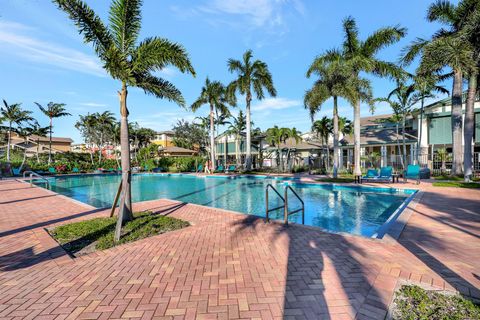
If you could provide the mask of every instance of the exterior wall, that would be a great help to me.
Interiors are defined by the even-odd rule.
[[[157,134],[154,140],[151,142],[162,147],[167,147],[174,146],[172,140],[173,140],[171,136],[166,134]]]

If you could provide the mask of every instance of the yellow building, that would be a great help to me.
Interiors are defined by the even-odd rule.
[[[174,146],[173,141],[174,132],[172,131],[163,131],[161,132],[157,132],[155,136],[154,140],[152,140],[152,143],[156,144],[162,147],[169,147]]]

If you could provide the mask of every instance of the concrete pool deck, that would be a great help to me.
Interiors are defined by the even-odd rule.
[[[431,187],[430,183],[421,183],[422,194],[398,239],[386,241],[329,233],[296,225],[286,227],[276,223],[265,224],[262,219],[195,205],[162,200],[135,203],[135,210],[149,209],[189,221],[193,224],[187,228],[73,259],[46,233],[45,228],[78,220],[108,215],[108,210],[99,210],[44,189],[13,180],[2,180],[0,184],[0,319],[34,318],[39,319],[117,319],[121,318],[154,319],[231,319],[239,318],[277,319],[384,319],[396,286],[406,281],[444,290],[458,291],[480,300],[480,190]],[[401,188],[417,188],[412,183],[391,185]]]

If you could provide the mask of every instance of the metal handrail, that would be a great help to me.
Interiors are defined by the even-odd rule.
[[[269,212],[283,208],[285,208],[285,200],[282,196],[276,189],[272,184],[267,184],[265,191],[266,193],[266,222],[269,222]],[[270,188],[277,194],[279,198],[283,201],[284,205],[269,209],[269,188]]]
[[[285,186],[285,190],[284,213],[284,222],[287,226],[288,224],[288,216],[297,212],[302,211],[302,224],[304,224],[305,210],[305,206],[304,202],[296,192],[290,185]],[[290,212],[288,210],[288,190],[291,190],[292,192],[301,203],[302,204],[301,208]]]
[[[50,186],[50,183],[48,179],[41,175],[33,171],[24,171],[23,174],[23,178],[25,178],[27,173],[30,173],[29,178],[30,176],[30,187],[33,187],[33,176],[34,176],[45,181],[48,186]]]

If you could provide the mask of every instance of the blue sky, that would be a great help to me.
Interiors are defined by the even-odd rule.
[[[439,26],[425,21],[425,14],[431,0],[406,0],[400,1],[368,0],[364,1],[352,0],[335,1],[317,0],[200,0],[196,1],[176,0],[144,0],[141,38],[149,36],[160,36],[182,44],[188,51],[197,74],[196,78],[169,67],[159,74],[172,82],[182,91],[187,103],[192,103],[199,93],[206,76],[227,83],[235,77],[226,68],[227,58],[239,58],[248,49],[252,49],[255,57],[268,63],[278,93],[277,97],[253,102],[252,115],[255,125],[265,129],[276,124],[308,131],[310,126],[309,116],[302,106],[303,95],[314,80],[305,78],[306,69],[316,55],[341,44],[342,38],[341,21],[350,14],[357,20],[362,39],[379,27],[398,24],[408,29],[408,36],[397,44],[382,51],[379,56],[385,60],[396,61],[401,49],[416,37],[429,37]],[[54,135],[71,137],[77,142],[83,141],[74,126],[79,114],[109,110],[118,115],[118,82],[110,78],[103,70],[90,45],[86,45],[64,13],[59,11],[49,0],[1,0],[0,8],[0,97],[10,103],[22,102],[24,107],[34,111],[37,118],[44,126],[48,120],[40,114],[34,105],[34,101],[45,104],[51,101],[66,103],[68,111],[74,116],[55,120]],[[206,107],[192,113],[164,100],[145,95],[142,90],[130,88],[128,100],[131,121],[137,121],[140,125],[157,130],[167,130],[180,118],[191,120],[208,112]],[[376,97],[386,95],[395,86],[390,80],[371,77]],[[88,4],[107,22],[109,0],[87,0]],[[341,101],[339,112],[343,116],[353,118],[352,107]],[[328,102],[317,116],[331,115],[332,107]],[[375,114],[390,113],[388,106],[379,105]],[[244,108],[244,97],[239,97],[239,108]],[[361,115],[369,115],[368,107],[364,107]]]

